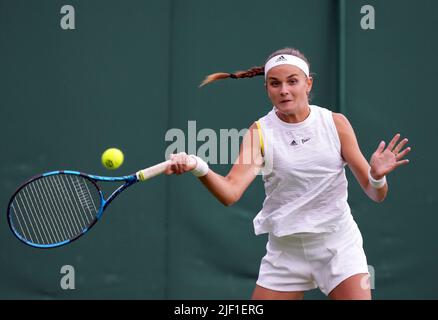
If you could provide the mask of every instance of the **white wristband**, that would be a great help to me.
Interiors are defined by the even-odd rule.
[[[201,177],[207,175],[209,168],[208,164],[201,158],[197,156],[193,155],[190,155],[190,157],[194,158],[196,162],[196,167],[191,171],[193,175],[194,175],[197,177]]]
[[[381,179],[377,180],[372,177],[370,172],[371,170],[368,171],[368,175],[369,181],[370,183],[373,188],[378,189],[382,188],[386,183],[386,176],[383,176]]]

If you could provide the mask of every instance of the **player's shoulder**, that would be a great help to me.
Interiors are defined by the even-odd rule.
[[[257,129],[258,125],[256,124],[260,121],[258,120],[256,120],[252,122],[249,127],[249,130]]]
[[[248,128],[247,133],[246,131],[245,137],[250,137],[250,136],[254,138],[259,136],[259,132],[260,128],[258,124],[257,125],[258,120],[253,122],[252,122]]]
[[[334,121],[336,125],[345,126],[349,126],[350,124],[349,120],[347,118],[344,114],[335,112],[332,112],[332,116]]]
[[[348,119],[344,114],[340,113],[332,112],[332,114],[333,120],[339,135],[341,136],[345,134],[346,134],[350,135],[355,133],[354,132],[349,120]]]
[[[348,121],[347,117],[343,114],[342,113],[332,112],[333,119],[336,121],[341,122],[348,122]]]

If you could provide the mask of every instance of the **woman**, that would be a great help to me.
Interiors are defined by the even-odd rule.
[[[313,82],[306,57],[296,49],[286,48],[272,53],[264,66],[233,74],[219,73],[208,76],[202,85],[219,79],[232,78],[236,79],[264,75],[267,93],[274,107],[270,112],[252,125],[243,140],[238,159],[226,177],[215,174],[200,157],[183,153],[171,155],[172,164],[167,170],[167,174],[180,174],[191,170],[216,198],[226,205],[231,205],[239,199],[261,169],[266,195],[262,209],[254,220],[255,234],[269,233],[267,251],[261,262],[259,275],[252,299],[302,299],[305,291],[318,287],[332,299],[371,299],[367,261],[363,250],[361,234],[351,214],[347,199],[347,183],[344,166],[348,165],[364,191],[373,200],[380,203],[385,199],[388,189],[385,176],[398,167],[409,162],[405,157],[411,149],[404,147],[408,140],[400,140],[400,134],[396,135],[385,148],[385,141],[380,142],[369,163],[361,153],[353,128],[345,116],[314,105],[309,105],[309,96]]]

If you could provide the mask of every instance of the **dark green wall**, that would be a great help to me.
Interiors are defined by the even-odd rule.
[[[438,267],[438,249],[435,239],[436,207],[438,200],[437,190],[435,186],[438,176],[434,159],[437,154],[435,149],[438,130],[436,123],[438,111],[435,105],[436,81],[438,74],[438,44],[436,40],[436,32],[438,24],[438,3],[433,1],[406,1],[387,0],[383,1],[355,1],[347,6],[346,58],[346,113],[355,129],[364,154],[369,158],[381,139],[388,141],[397,131],[410,139],[413,150],[408,157],[411,161],[408,167],[403,167],[388,176],[389,194],[384,203],[376,204],[368,200],[355,181],[350,178],[350,204],[364,235],[364,244],[370,264],[374,266],[376,274],[375,298],[414,299],[437,299],[438,281],[432,274]],[[374,4],[376,12],[376,30],[367,32],[361,31],[356,18],[359,5]]]
[[[64,168],[105,175],[128,174],[140,168],[162,161],[165,147],[164,134],[168,126],[169,97],[168,93],[170,14],[169,1],[78,1],[68,2],[76,8],[76,30],[64,31],[59,26],[63,1],[0,1],[1,74],[1,153],[5,160],[1,168],[1,202],[4,214],[10,194],[24,179],[41,172]],[[166,238],[167,212],[166,179],[161,178],[144,185],[135,186],[113,203],[95,228],[74,244],[54,250],[38,250],[27,247],[12,238],[7,228],[5,214],[0,225],[1,266],[0,297],[8,298],[161,298],[166,296]],[[124,167],[115,172],[109,172],[100,165],[100,154],[109,146],[118,146],[126,155]],[[67,264],[74,266],[76,273],[76,290],[65,291],[60,288],[60,267]]]
[[[71,245],[51,250],[38,250],[25,246],[13,237],[8,228],[6,218],[7,201],[19,184],[32,175],[56,169],[71,169],[102,175],[124,175],[163,160],[170,142],[164,138],[170,128],[179,128],[187,134],[188,121],[196,121],[197,129],[210,128],[219,134],[220,129],[245,128],[271,109],[261,78],[221,82],[199,89],[198,84],[209,72],[241,70],[262,64],[272,51],[287,46],[297,47],[310,58],[314,78],[313,103],[345,114],[353,125],[364,155],[368,160],[381,139],[388,141],[397,131],[409,137],[413,148],[411,164],[388,176],[390,191],[385,203],[376,204],[366,197],[349,171],[349,200],[354,217],[362,231],[369,264],[375,268],[375,299],[436,298],[438,283],[431,275],[438,265],[434,240],[435,206],[437,202],[434,141],[438,136],[433,95],[438,68],[436,34],[438,3],[432,0],[406,1],[313,0],[305,1],[226,0],[222,1],[203,0],[55,1],[0,0],[0,151],[3,162],[0,168],[0,204],[4,213],[0,223],[0,298],[65,299],[77,298],[192,299],[246,299],[251,296],[267,236],[254,236],[252,219],[261,207],[264,196],[262,181],[258,177],[239,202],[231,207],[224,207],[191,175],[156,178],[147,183],[134,186],[115,201],[92,231]],[[113,145],[125,152],[125,164],[118,170],[110,173],[100,165],[100,153]],[[74,6],[76,13],[76,30],[62,30],[60,8],[66,4]],[[361,6],[373,5],[376,11],[376,30],[361,30]],[[76,290],[61,290],[62,265],[73,265],[76,273]],[[232,165],[212,164],[213,170],[225,175]],[[305,296],[310,299],[325,298],[316,289]]]

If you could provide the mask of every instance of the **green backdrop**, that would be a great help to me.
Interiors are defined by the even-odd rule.
[[[438,135],[434,117],[438,115],[433,100],[435,78],[438,74],[438,44],[433,40],[437,22],[438,3],[432,0],[406,1],[312,0],[308,1],[280,0],[275,2],[263,0],[142,0],[46,1],[0,0],[0,151],[2,158],[0,186],[0,202],[3,217],[0,221],[0,299],[247,299],[251,296],[267,236],[254,236],[252,220],[261,207],[264,195],[261,177],[257,178],[238,203],[231,207],[224,207],[191,175],[160,177],[133,187],[110,206],[93,230],[71,245],[51,250],[40,250],[25,246],[12,236],[6,221],[7,201],[19,184],[32,175],[57,169],[70,169],[102,175],[125,175],[163,160],[169,143],[164,137],[170,129],[180,129],[188,136],[188,121],[196,121],[197,130],[208,128],[219,134],[220,129],[244,129],[271,109],[261,78],[221,82],[199,89],[198,85],[206,74],[239,70],[262,64],[272,51],[289,45],[298,48],[310,59],[314,75],[313,103],[345,114],[353,125],[363,153],[368,160],[382,138],[387,141],[398,131],[409,138],[413,151],[409,158],[412,163],[388,176],[389,193],[385,203],[377,204],[367,198],[349,171],[349,204],[362,232],[369,264],[374,268],[374,299],[435,299],[438,283],[431,274],[438,266],[434,237],[435,207],[437,202],[434,140]],[[100,163],[100,155],[106,148],[115,146],[125,151],[125,164],[116,171],[107,171]],[[67,3],[75,8],[75,30],[61,29],[61,8]],[[75,290],[63,290],[60,284],[64,276],[60,271],[63,265],[72,265],[75,271]],[[364,4],[375,8],[375,29],[364,30],[361,26]],[[232,166],[228,164],[211,164],[211,169],[225,175]],[[308,299],[325,298],[318,290],[305,294]]]

